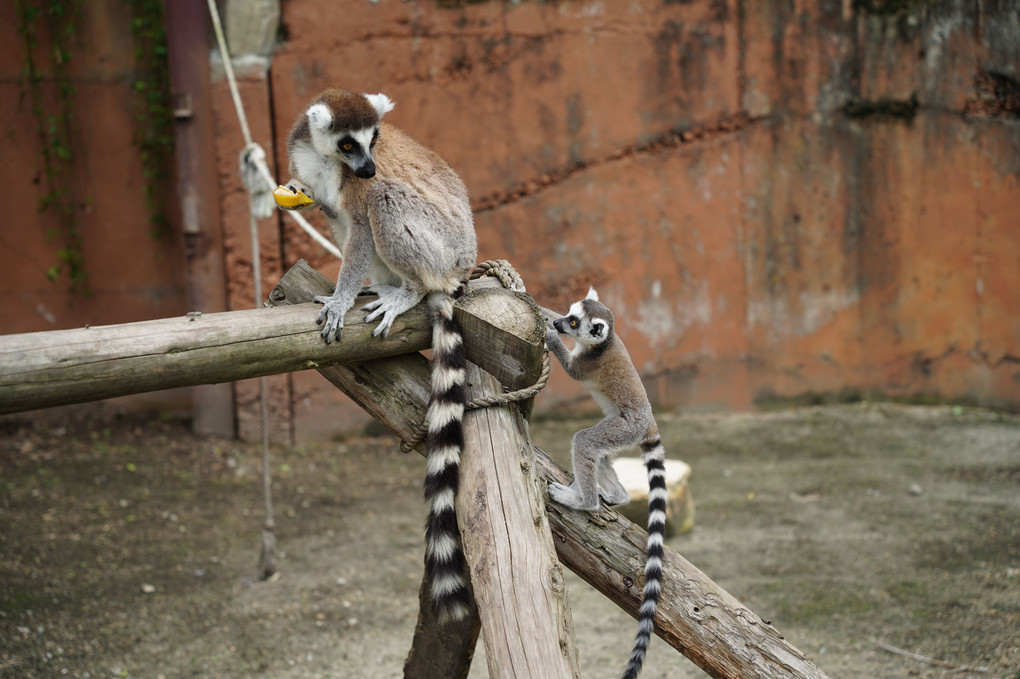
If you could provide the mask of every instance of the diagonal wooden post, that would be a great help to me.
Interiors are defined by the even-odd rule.
[[[429,585],[424,579],[419,592],[419,614],[412,645],[404,664],[404,677],[408,679],[467,679],[481,624],[477,608],[473,603],[469,614],[465,619],[443,625],[437,622],[429,604]]]

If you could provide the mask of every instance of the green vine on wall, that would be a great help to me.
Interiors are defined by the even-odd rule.
[[[66,268],[73,291],[86,296],[91,294],[88,284],[89,274],[83,269],[82,242],[71,184],[74,155],[74,90],[69,69],[72,53],[70,47],[75,35],[75,25],[83,0],[16,0],[15,4],[19,33],[23,39],[24,60],[22,99],[28,95],[39,136],[46,192],[39,200],[40,211],[51,210],[57,214],[57,228],[48,230],[46,235],[51,241],[61,235],[63,242],[57,252],[57,263],[47,268],[46,277],[56,281]],[[51,44],[42,64],[36,61],[41,28],[45,30]],[[56,85],[56,103],[44,100],[43,85],[49,79]]]
[[[174,143],[171,89],[167,59],[168,55],[163,0],[124,0],[131,13],[131,26],[135,47],[134,52],[136,71],[133,87],[138,96],[134,142],[140,151],[146,185],[145,193],[152,236],[158,238],[169,231],[165,188],[168,184]]]

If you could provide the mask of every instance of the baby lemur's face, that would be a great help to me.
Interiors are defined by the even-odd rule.
[[[593,346],[601,344],[609,340],[612,335],[614,324],[614,318],[610,309],[598,300],[597,292],[592,288],[585,299],[574,303],[570,308],[567,315],[553,322],[554,327],[559,333],[572,337],[579,343],[586,346]]]
[[[312,105],[306,113],[312,139],[316,149],[322,156],[335,158],[346,165],[360,178],[372,178],[376,173],[373,151],[379,136],[379,126],[383,115],[393,108],[393,103],[383,94],[370,95],[333,91],[321,101]]]

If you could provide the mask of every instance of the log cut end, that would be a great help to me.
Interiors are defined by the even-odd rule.
[[[690,531],[694,525],[694,502],[688,486],[691,469],[688,464],[677,460],[667,460],[665,464],[668,499],[666,512],[667,516],[665,535],[670,537]],[[627,504],[614,508],[637,525],[647,526],[649,485],[645,468],[640,458],[628,457],[613,459],[613,466],[620,480],[631,496]]]

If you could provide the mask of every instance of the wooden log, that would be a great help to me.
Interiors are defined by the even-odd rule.
[[[666,548],[663,563],[663,587],[655,633],[711,676],[726,679],[823,679],[827,678],[770,624],[760,618],[679,554]],[[547,500],[547,514],[560,561],[635,618],[640,604],[646,537],[645,531],[607,507],[593,514],[569,510]],[[410,438],[425,415],[430,369],[427,361],[418,354],[348,366],[328,366],[319,371],[404,440]],[[536,448],[537,468],[542,480],[568,481],[569,474]],[[622,667],[629,649],[620,649]]]
[[[663,563],[663,587],[655,633],[711,676],[727,679],[823,679],[827,677],[773,627],[742,604],[679,554],[666,548]],[[640,603],[646,538],[646,531],[607,507],[594,514],[572,511],[547,500],[546,507],[558,557],[562,563],[636,619]],[[393,394],[428,393],[428,363],[423,359],[416,366],[406,365],[386,376],[376,374],[372,366],[360,365],[356,371],[339,365],[320,370],[335,384],[341,384],[360,404],[369,404],[370,412],[384,410],[381,421],[399,436],[408,439],[425,411],[421,401],[415,409],[408,400],[400,410],[371,405],[377,396],[384,399]],[[543,481],[569,482],[569,474],[536,447],[537,468]],[[625,661],[628,649],[621,649],[621,664]],[[339,371],[349,371],[338,380]],[[385,359],[374,363],[390,363]]]
[[[316,305],[308,304],[299,307],[247,310],[197,315],[116,325],[34,333],[0,337],[0,414],[175,387],[225,382],[311,368],[319,364],[343,360],[360,360],[428,347],[431,337],[412,322],[425,323],[423,312],[416,310],[387,341],[371,341],[371,326],[360,322],[357,314],[348,314],[345,341],[327,346],[319,336],[315,323]]]
[[[429,604],[429,585],[423,580],[419,594],[419,615],[410,652],[405,660],[403,674],[406,679],[467,679],[481,625],[476,606],[472,606],[470,614],[462,620],[442,625],[436,621]]]
[[[693,530],[695,506],[688,484],[692,468],[683,461],[667,459],[665,463],[665,480],[667,492],[665,537],[671,537]],[[626,504],[614,506],[616,511],[639,525],[647,525],[649,485],[647,471],[641,457],[618,457],[611,462],[619,480],[631,497]]]
[[[655,633],[713,677],[728,679],[823,679],[827,677],[773,627],[742,604],[679,554],[667,548],[664,555],[662,592]],[[548,516],[559,561],[635,618],[640,604],[646,537],[646,531],[607,507],[594,514],[569,510],[547,500]],[[329,366],[319,371],[358,402],[401,438],[410,438],[425,414],[430,365],[422,356],[403,356],[354,366]],[[536,447],[537,469],[543,481],[569,482],[569,474]],[[621,649],[621,663],[625,660],[628,649]],[[418,446],[418,452],[424,455],[424,445]],[[397,402],[401,407],[386,407]]]
[[[545,514],[532,448],[520,407],[511,406],[466,412],[464,422],[465,442],[457,509],[489,666],[489,677],[581,677],[562,574]],[[526,386],[536,379],[544,344],[544,326],[531,299],[501,289],[467,293],[454,310],[466,334],[466,355],[493,363],[514,388]],[[415,354],[348,365],[325,366],[319,371],[380,421],[392,426],[402,421],[405,439],[413,436],[415,424],[425,417],[430,367],[425,357]],[[413,644],[405,666],[405,676],[425,676],[443,666],[454,677],[470,662],[471,638],[460,642],[429,624],[429,613],[421,612]],[[312,271],[303,269],[289,272],[277,287],[273,303],[302,302],[329,284]],[[469,363],[467,395],[468,399],[500,393],[502,386],[498,380]],[[472,347],[472,337],[490,337],[484,326],[493,322],[507,330],[501,345]]]
[[[0,414],[16,412],[176,387],[219,383],[311,368],[340,361],[354,362],[417,351],[430,347],[431,337],[424,304],[397,318],[387,338],[370,336],[375,324],[364,323],[365,314],[356,307],[346,314],[343,341],[324,344],[315,321],[319,307],[309,302],[302,305],[204,314],[108,326],[0,336]],[[533,383],[539,372],[522,364],[521,358],[536,339],[508,332],[489,322],[493,317],[505,324],[508,313],[522,314],[526,304],[509,302],[519,294],[495,289],[499,282],[489,278],[472,282],[458,313],[477,350],[470,358],[493,372],[502,382],[515,388]],[[294,270],[296,275],[312,272],[318,279],[320,293],[328,294],[333,286],[322,287],[323,277],[302,262]],[[287,294],[279,287],[272,295]]]
[[[580,669],[562,568],[558,561],[544,507],[544,486],[537,477],[534,452],[523,417],[518,408],[503,406],[467,411],[464,422],[465,450],[461,461],[460,484],[456,505],[464,550],[481,621],[490,678],[581,679]],[[469,363],[467,395],[470,400],[500,392],[501,383]]]
[[[825,679],[825,675],[767,621],[763,620],[683,557],[667,547],[664,551],[662,588],[656,621],[656,634],[711,676],[727,679]],[[605,506],[593,514],[571,510],[550,501],[547,507],[559,557],[569,568],[636,619],[640,604],[647,534],[644,529]],[[541,453],[538,462],[543,478],[564,483],[570,478],[565,470]]]

